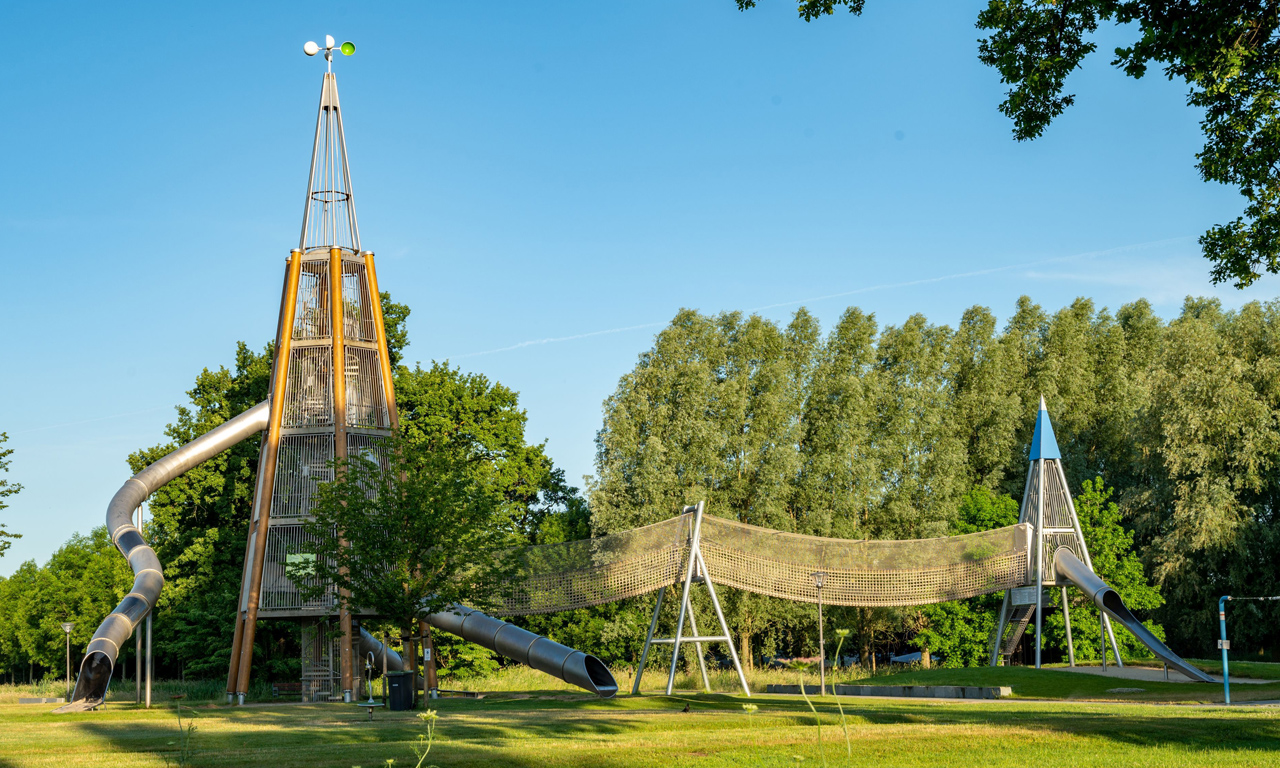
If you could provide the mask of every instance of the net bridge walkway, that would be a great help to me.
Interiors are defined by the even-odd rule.
[[[709,515],[703,517],[699,545],[712,582],[764,595],[803,602],[818,602],[814,573],[824,573],[821,601],[830,606],[905,606],[950,601],[998,591],[1027,583],[1032,527],[1022,524],[960,536],[909,540],[858,540],[816,537],[777,531]],[[507,582],[491,613],[501,616],[533,615],[588,607],[644,595],[681,581],[691,552],[693,513],[688,513],[636,529],[583,540],[526,547],[512,552],[519,576]]]

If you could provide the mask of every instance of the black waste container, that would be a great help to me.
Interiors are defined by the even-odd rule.
[[[414,676],[412,672],[405,671],[387,672],[388,686],[388,708],[393,711],[404,711],[413,709],[413,682]]]

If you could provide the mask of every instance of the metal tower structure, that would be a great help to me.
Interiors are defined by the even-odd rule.
[[[1055,565],[1056,553],[1061,546],[1070,549],[1092,572],[1092,565],[1062,466],[1061,456],[1045,402],[1041,397],[1031,445],[1029,467],[1018,521],[1032,526],[1032,549],[1028,564],[1031,569],[1024,586],[1006,590],[992,644],[990,664],[995,667],[1002,657],[1008,657],[1016,648],[1031,620],[1035,620],[1035,667],[1041,667],[1043,618],[1046,588],[1060,587],[1071,667],[1075,665],[1067,591],[1070,581],[1061,578]],[[1118,665],[1123,666],[1109,616],[1105,611],[1100,611],[1103,631],[1103,664],[1106,660],[1106,641],[1110,642]]]
[[[317,485],[332,478],[331,461],[358,454],[381,460],[383,440],[398,424],[373,252],[362,250],[351,181],[342,112],[335,75],[329,70],[323,76],[300,240],[287,259],[270,388],[270,413],[263,439],[226,690],[242,701],[249,687],[256,622],[261,618],[304,619],[304,634],[325,674],[339,669],[343,696],[349,700],[355,687],[352,616],[339,605],[332,591],[322,600],[304,601],[285,572],[289,562],[306,558],[307,539],[302,526],[309,518]],[[325,627],[336,612],[340,637],[333,643]],[[331,39],[325,55],[331,66],[333,44]],[[309,55],[320,50],[311,42],[306,49]]]

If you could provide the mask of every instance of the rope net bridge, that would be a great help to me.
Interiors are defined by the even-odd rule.
[[[1024,524],[960,536],[913,540],[855,540],[815,537],[777,531],[712,516],[702,517],[699,544],[708,575],[715,583],[765,595],[803,602],[819,602],[813,574],[823,572],[822,603],[845,606],[905,606],[956,600],[1006,589],[1028,582],[1031,526]],[[680,582],[687,569],[694,540],[697,511],[687,511],[671,519],[629,531],[584,540],[528,547],[516,553],[519,575],[498,598],[494,615],[521,616],[583,608],[647,594]]]
[[[1016,587],[1029,581],[1032,527],[1027,523],[961,536],[912,540],[852,540],[815,537],[777,531],[703,514],[702,502],[676,517],[641,528],[585,540],[513,550],[518,576],[508,581],[493,613],[500,616],[528,615],[583,608],[656,592],[658,596],[631,692],[637,694],[649,654],[655,645],[673,646],[666,692],[671,695],[682,643],[693,643],[705,690],[711,690],[702,648],[704,643],[725,643],[744,694],[751,695],[715,590],[716,583],[783,599],[848,606],[884,606],[917,605],[960,599]],[[719,629],[717,634],[700,633],[689,595],[694,583],[706,587]],[[667,586],[682,586],[674,637],[654,637]]]

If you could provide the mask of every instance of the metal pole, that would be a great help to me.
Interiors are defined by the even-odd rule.
[[[135,638],[136,642],[135,657],[135,704],[141,704],[142,700],[142,666],[143,662],[142,639],[142,631],[135,629]]]
[[[1075,666],[1074,650],[1070,620],[1067,590],[1065,584],[1061,591],[1064,619],[1069,655],[1069,662],[1071,667]]]
[[[148,612],[146,619],[146,674],[145,697],[145,705],[148,710],[151,706],[153,673],[152,639],[153,633],[153,612]]]
[[[1111,649],[1116,653],[1116,667],[1124,667],[1124,659],[1120,654],[1120,644],[1116,642],[1116,633],[1115,628],[1111,626],[1111,618],[1107,616],[1106,612],[1102,612],[1102,626],[1106,627],[1107,635],[1111,640]]]
[[[1037,494],[1036,553],[1036,608],[1035,669],[1041,669],[1043,601],[1043,567],[1044,563],[1043,540],[1045,481],[1044,472],[1045,459],[1039,459],[1039,468]]]
[[[1008,619],[1008,613],[1010,608],[1011,590],[1006,589],[999,615],[993,647],[991,652],[989,666],[993,667],[997,666],[1000,659],[1000,650],[1003,639],[1004,632]]]
[[[1222,596],[1219,601],[1220,639],[1222,654],[1222,664],[1223,674],[1224,696],[1226,705],[1230,705],[1229,677],[1228,660],[1228,646],[1225,621],[1225,602],[1232,599],[1230,596]]]
[[[702,571],[706,576],[705,580],[718,621],[740,680],[744,693],[749,698],[751,694],[744,673],[726,622],[709,572],[698,547],[695,553]],[[701,510],[701,502],[698,509]]]
[[[632,695],[639,695],[641,680],[646,664],[649,652],[658,622],[666,587],[659,590],[656,604],[651,621],[633,683]]]
[[[1102,665],[1102,669],[1105,670],[1107,666],[1107,649],[1108,651],[1107,640],[1105,630],[1106,626],[1105,621],[1106,616],[1104,611],[1100,609],[1101,619],[1102,619],[1101,628],[1101,640],[1102,654],[1101,659]]]
[[[707,693],[711,693],[711,688],[704,658],[701,642],[695,642],[694,644],[698,662],[704,684],[704,688]],[[691,607],[691,600],[687,607],[691,631],[695,637],[699,637],[700,633],[697,626],[695,614]]]
[[[70,646],[69,641],[70,633],[68,630],[65,634],[66,638],[66,671],[67,691],[65,701],[70,702],[71,700],[71,681]]]
[[[820,679],[820,695],[825,697],[826,693],[825,680],[825,647],[822,594],[822,590],[824,579],[824,574],[821,572],[814,574],[817,595],[818,611],[819,651]]]
[[[703,502],[699,502],[695,507],[694,523],[690,541],[690,552],[684,580],[680,608],[677,619],[676,632],[673,639],[673,649],[669,675],[665,692],[671,696],[678,661],[685,616],[685,607],[687,606],[698,545],[703,509]]]

